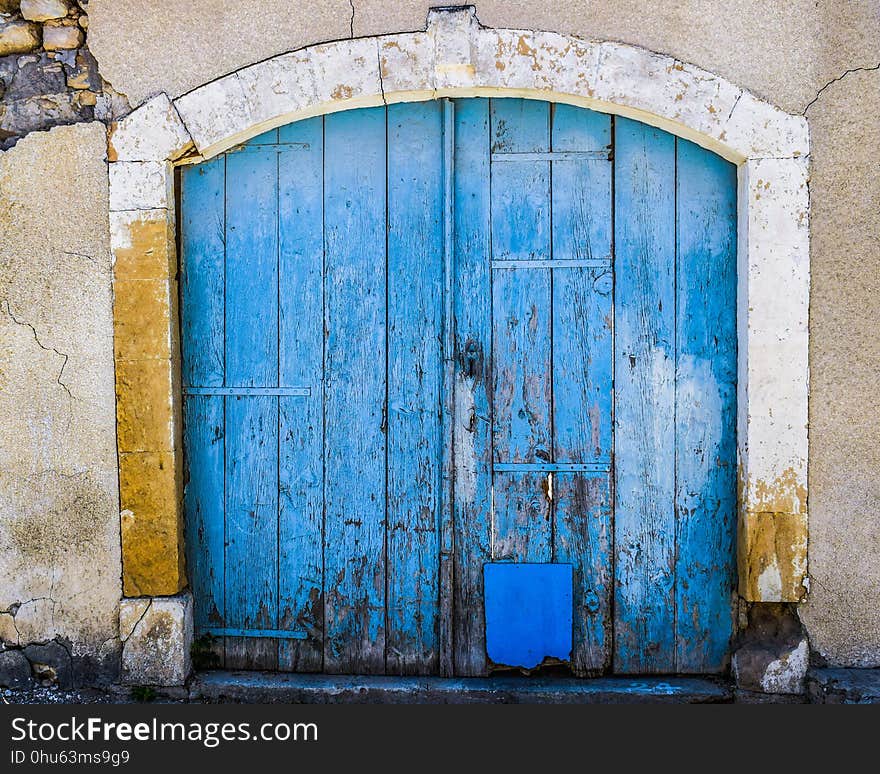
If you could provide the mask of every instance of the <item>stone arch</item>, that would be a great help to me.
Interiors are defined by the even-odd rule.
[[[472,7],[431,11],[425,31],[320,44],[277,56],[214,80],[172,101],[162,93],[143,104],[112,128],[109,147],[111,240],[113,249],[118,431],[125,596],[173,596],[185,588],[181,518],[182,471],[177,347],[174,166],[201,161],[274,127],[322,113],[397,102],[473,96],[517,96],[561,102],[634,118],[705,146],[738,165],[738,422],[740,595],[751,601],[800,601],[806,593],[809,240],[808,166],[809,140],[806,119],[782,111],[729,82],[685,62],[620,43],[593,41],[554,33],[482,28]]]

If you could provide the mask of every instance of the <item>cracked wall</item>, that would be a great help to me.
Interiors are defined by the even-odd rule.
[[[99,123],[87,123],[34,134],[22,140],[14,150],[0,153],[0,638],[8,649],[50,642],[30,663],[69,652],[76,680],[113,677],[118,667],[118,607],[121,594],[115,440],[106,151],[105,128]],[[64,674],[63,663],[48,666]]]

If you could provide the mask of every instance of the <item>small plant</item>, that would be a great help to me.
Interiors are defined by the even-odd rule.
[[[220,659],[216,650],[217,638],[207,633],[193,640],[190,651],[194,670],[199,670],[220,668]]]
[[[142,702],[152,702],[156,697],[156,693],[155,689],[149,686],[136,686],[131,689],[131,696],[135,701]]]

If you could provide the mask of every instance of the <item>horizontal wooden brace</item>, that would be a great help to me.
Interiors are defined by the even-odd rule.
[[[611,469],[611,463],[607,461],[601,461],[590,463],[495,463],[492,470],[496,473],[554,472],[565,473],[585,472],[590,473],[609,473]]]
[[[292,639],[307,639],[307,634],[301,631],[297,631],[270,629],[254,629],[232,628],[227,627],[223,628],[200,628],[199,632],[217,636],[238,637]]]
[[[183,395],[230,396],[280,396],[307,397],[311,396],[311,387],[183,387]]]
[[[502,152],[492,153],[490,158],[494,162],[520,162],[543,161],[584,161],[595,160],[606,161],[610,160],[610,150],[602,151],[566,151],[506,153]]]
[[[612,266],[610,258],[604,259],[546,259],[528,260],[506,259],[495,259],[491,261],[491,269],[497,269],[548,268],[552,269],[571,268],[601,268],[610,270]]]
[[[309,143],[268,143],[259,145],[242,145],[236,146],[227,151],[226,154],[239,153],[254,153],[270,151],[281,152],[302,150],[310,150],[311,146]]]

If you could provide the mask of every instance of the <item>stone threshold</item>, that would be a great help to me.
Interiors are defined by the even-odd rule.
[[[190,701],[256,703],[330,704],[335,703],[394,704],[460,704],[483,703],[540,704],[594,704],[665,703],[680,704],[729,703],[734,700],[733,688],[725,680],[694,677],[655,677],[639,678],[609,677],[586,679],[509,677],[465,678],[364,676],[348,676],[232,671],[217,670],[197,673],[190,682],[189,695]]]

